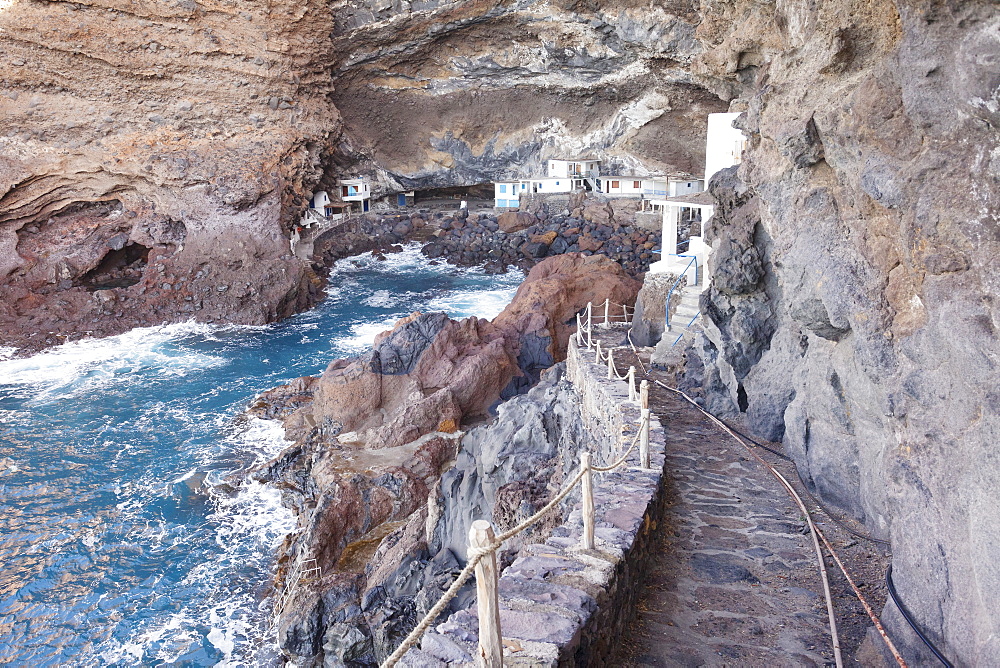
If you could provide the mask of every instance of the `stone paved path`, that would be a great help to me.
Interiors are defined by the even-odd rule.
[[[812,545],[799,510],[764,467],[677,396],[655,386],[651,392],[651,406],[668,431],[666,485],[669,507],[664,525],[659,527],[661,546],[657,567],[650,572],[631,634],[622,639],[622,649],[611,666],[822,666],[832,662],[825,603]]]

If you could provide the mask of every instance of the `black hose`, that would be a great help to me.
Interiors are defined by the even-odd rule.
[[[892,571],[891,563],[886,570],[885,579],[889,594],[893,602],[902,615],[904,619],[921,640],[925,644],[941,663],[945,668],[953,668],[953,664],[946,659],[942,654],[917,626],[915,622],[899,599],[898,595],[893,583],[891,575]]]

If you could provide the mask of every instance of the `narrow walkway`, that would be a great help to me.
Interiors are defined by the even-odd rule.
[[[808,528],[798,508],[768,471],[743,448],[675,394],[652,384],[649,403],[668,433],[664,482],[668,507],[663,524],[657,528],[659,543],[656,565],[649,570],[636,617],[621,639],[621,649],[611,666],[817,666],[834,665],[823,589]],[[858,664],[852,658],[870,623],[840,577],[830,573],[846,666]],[[878,582],[878,564],[884,556],[875,544],[862,544],[817,513],[813,516],[849,562],[873,564],[872,573],[861,573],[861,581]],[[795,479],[794,466],[763,450],[789,479]],[[636,358],[622,349],[617,366],[622,374]],[[621,345],[620,334],[601,335],[604,344]],[[884,601],[877,591],[869,591],[879,609]],[[665,376],[658,379],[672,386]]]
[[[832,660],[825,605],[813,549],[798,509],[766,471],[689,406],[655,385],[650,397],[652,410],[661,418],[669,434],[666,470],[668,509],[664,526],[659,527],[660,549],[656,567],[649,572],[639,611],[617,665],[646,666],[761,665],[780,666],[821,666]]]

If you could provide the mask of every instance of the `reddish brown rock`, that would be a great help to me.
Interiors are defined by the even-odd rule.
[[[558,232],[554,230],[551,230],[545,233],[531,236],[531,241],[535,243],[542,243],[548,246],[559,236]]]
[[[520,287],[510,305],[493,320],[493,324],[504,331],[515,331],[523,339],[530,334],[551,340],[549,351],[556,362],[564,359],[569,336],[575,329],[574,315],[590,303],[603,305],[607,298],[616,304],[633,305],[642,283],[630,277],[618,263],[602,255],[585,256],[576,252],[548,258],[534,267]]]
[[[497,220],[500,230],[508,234],[521,231],[536,223],[537,219],[530,213],[518,211],[509,211],[500,215]]]
[[[600,250],[603,246],[604,242],[589,235],[581,235],[578,241],[578,244],[581,251],[588,251],[595,252]]]

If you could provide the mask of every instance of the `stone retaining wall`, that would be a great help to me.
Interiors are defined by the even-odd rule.
[[[500,577],[501,626],[505,644],[505,665],[544,666],[600,665],[608,659],[634,613],[640,583],[653,548],[653,534],[663,512],[662,476],[665,432],[654,415],[650,435],[652,470],[639,470],[637,448],[629,457],[630,464],[608,473],[595,474],[596,550],[583,550],[580,546],[582,523],[578,492],[564,523],[556,528],[543,544],[526,545]],[[578,349],[572,339],[568,347],[567,374],[579,394],[582,415],[599,446],[594,454],[595,465],[612,464],[631,443],[637,430],[639,413],[636,404],[627,405],[627,387],[623,381],[606,379],[606,366],[592,363],[593,353]],[[424,634],[420,650],[411,650],[399,665],[412,666],[473,665],[478,641],[478,623],[474,605],[454,614]]]

